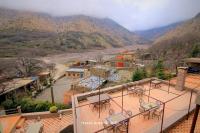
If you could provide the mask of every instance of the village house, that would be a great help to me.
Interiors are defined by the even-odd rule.
[[[136,56],[134,52],[128,52],[126,51],[118,54],[113,58],[109,61],[111,66],[117,68],[129,68],[133,67],[136,59]]]
[[[13,94],[16,97],[20,97],[24,95],[27,95],[27,93],[32,91],[36,91],[40,89],[38,77],[29,77],[25,78],[16,78],[9,81],[7,81],[3,83],[5,86],[0,92],[0,97],[1,101],[3,101],[7,99],[12,98]]]
[[[82,68],[70,68],[66,70],[66,74],[65,74],[67,78],[84,78],[87,70]]]

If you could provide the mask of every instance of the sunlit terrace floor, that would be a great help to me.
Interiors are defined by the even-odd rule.
[[[189,88],[194,89],[194,88],[198,90],[200,90],[200,74],[187,74],[185,81],[185,86]],[[171,83],[176,84],[177,77],[176,77],[172,79],[171,82]]]
[[[164,129],[175,122],[182,117],[187,114],[190,98],[190,91],[178,91],[172,86],[170,86],[170,93],[167,92],[169,86],[165,84],[161,84],[161,88],[151,88],[150,95],[150,96],[155,98],[163,102],[165,102],[176,97],[181,94],[185,93],[185,94],[165,104],[164,122],[163,129]],[[108,113],[110,108],[114,109],[116,113],[122,111],[122,98],[116,96],[120,96],[122,95],[121,91],[119,91],[114,93],[109,93],[109,95],[113,98],[111,101],[111,106],[104,109],[100,112],[100,118],[99,116],[99,112],[96,110],[92,110],[92,107],[88,105],[85,106],[81,106],[90,103],[86,99],[86,101],[79,102],[79,106],[83,107],[79,107],[80,111],[80,116],[81,126],[83,133],[90,133],[95,132],[103,128],[102,121],[110,115]],[[160,132],[161,118],[160,120],[153,118],[155,119],[144,119],[143,116],[138,115],[130,119],[130,121],[129,132],[142,133],[148,132],[149,133],[155,133]],[[137,96],[133,96],[132,94],[128,94],[126,90],[124,90],[124,96],[123,109],[126,110],[131,110],[134,116],[135,115],[139,113],[139,97]],[[148,91],[145,92],[147,96],[149,93],[150,83],[146,83],[141,85]],[[193,93],[192,99],[191,110],[195,107],[194,103],[196,95],[194,94]],[[146,103],[147,101],[148,103],[148,97],[146,96],[142,96]],[[155,102],[155,100],[151,98],[149,100],[151,102]],[[101,131],[101,133],[105,132],[106,133],[106,131]]]

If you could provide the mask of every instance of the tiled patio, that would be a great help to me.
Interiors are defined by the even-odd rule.
[[[174,98],[179,95],[185,93],[185,94],[171,101],[165,105],[164,122],[163,129],[164,129],[175,122],[183,116],[188,113],[188,108],[190,96],[190,91],[178,91],[172,86],[170,86],[170,93],[167,92],[168,88],[168,84],[162,84],[160,89],[153,89],[150,91],[150,96],[164,102]],[[80,107],[80,120],[82,131],[84,133],[91,133],[99,130],[103,128],[102,121],[109,116],[108,113],[110,108],[114,109],[116,113],[121,112],[122,108],[122,98],[116,96],[120,96],[123,94],[119,91],[114,93],[109,93],[109,94],[113,99],[111,101],[111,106],[104,109],[100,112],[100,118],[99,116],[99,112],[95,110],[91,110],[93,108],[88,105]],[[141,116],[137,116],[130,119],[130,121],[129,132],[144,133],[146,132],[151,133],[156,133],[160,131],[161,120],[155,119],[145,119]],[[126,90],[124,90],[123,105],[124,110],[131,110],[134,116],[135,115],[139,113],[139,98],[140,97],[129,94],[128,95]],[[147,90],[145,95],[149,94],[150,83],[146,83],[141,85]],[[194,107],[195,94],[193,94],[192,100],[192,104],[191,109],[195,108]],[[78,106],[87,104],[89,103],[86,99],[86,101],[79,102]],[[147,102],[148,102],[148,97],[143,95],[143,99]],[[155,100],[151,98],[150,97],[150,102],[155,102]],[[101,132],[105,132],[107,131],[103,131]]]
[[[187,74],[185,81],[185,85],[187,88],[191,88],[191,89],[195,88],[199,90],[200,90],[200,75],[198,74]],[[172,79],[171,82],[171,83],[176,84],[177,77],[176,79],[176,77]]]

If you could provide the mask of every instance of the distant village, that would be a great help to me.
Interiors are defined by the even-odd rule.
[[[6,126],[5,132],[17,132],[26,130],[26,125],[29,125],[27,131],[32,129],[34,127],[47,132],[51,130],[61,132],[69,129],[79,133],[82,128],[85,132],[106,130],[106,127],[97,128],[94,126],[80,126],[79,119],[89,120],[84,113],[88,110],[91,114],[95,114],[95,118],[97,121],[104,112],[99,111],[105,107],[105,111],[109,106],[109,110],[119,111],[120,109],[114,106],[114,103],[118,105],[122,110],[125,108],[129,108],[126,104],[132,102],[138,106],[138,104],[132,101],[137,101],[141,102],[141,99],[147,101],[146,96],[148,99],[148,103],[150,98],[161,102],[155,105],[155,107],[160,107],[162,105],[163,109],[157,114],[150,115],[147,117],[157,118],[163,120],[162,116],[165,102],[164,101],[171,101],[187,93],[187,99],[191,98],[188,112],[181,112],[180,117],[189,114],[190,109],[194,109],[194,96],[192,99],[192,92],[195,96],[199,86],[200,58],[187,58],[181,61],[181,67],[178,67],[172,71],[168,68],[164,68],[164,65],[162,61],[152,59],[151,55],[147,53],[140,55],[134,51],[123,51],[117,54],[103,55],[83,61],[73,60],[69,62],[65,63],[64,71],[60,72],[59,76],[55,74],[58,73],[58,68],[49,69],[42,71],[36,75],[22,78],[16,78],[4,82],[1,87],[0,94],[1,107],[0,108],[0,116],[10,116],[8,117],[2,117],[2,123],[12,123]],[[138,115],[137,113],[144,113],[137,110],[128,110],[130,119],[132,118],[134,112]],[[114,97],[125,97],[125,101],[122,100],[122,105],[119,99],[115,102]],[[166,99],[162,102],[163,95],[160,91],[165,93]],[[100,94],[106,102],[101,103],[102,107],[100,105],[101,99]],[[170,116],[170,111],[166,109],[167,113],[166,119]],[[171,120],[172,124],[179,118]],[[191,91],[191,97],[189,93],[185,88]],[[143,129],[146,130],[150,130],[148,126]],[[94,105],[90,111],[90,104]],[[49,122],[54,123],[54,125],[48,125]],[[158,92],[154,92],[153,89],[157,89]],[[178,106],[176,101],[174,106]],[[60,127],[55,126],[59,123]],[[164,90],[160,89],[164,86]],[[153,107],[155,104],[149,105]],[[137,128],[133,130],[141,130]],[[100,117],[97,118],[97,113]],[[62,120],[63,124],[59,122]],[[182,95],[181,92],[185,92]],[[133,96],[134,100],[132,98],[132,92]],[[180,108],[184,108],[181,105]],[[32,126],[31,123],[35,123]],[[43,120],[41,124],[41,119]],[[172,113],[176,114],[177,112]]]

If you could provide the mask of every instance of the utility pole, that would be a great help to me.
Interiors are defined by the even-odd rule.
[[[54,99],[53,86],[53,82],[54,82],[52,77],[51,76],[50,83],[51,95],[52,104],[55,104]]]
[[[55,67],[52,63],[49,67],[50,69],[49,68],[50,76],[50,81],[49,79],[50,83],[51,95],[52,104],[55,104],[54,97],[53,86],[55,79],[54,81],[55,71]]]

